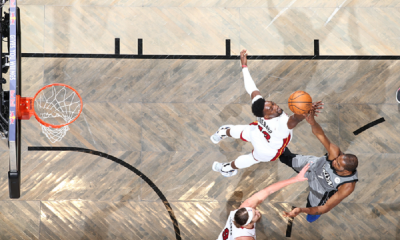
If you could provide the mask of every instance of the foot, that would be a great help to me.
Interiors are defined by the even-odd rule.
[[[227,137],[228,137],[226,131],[232,127],[234,125],[224,125],[219,128],[215,134],[210,137],[211,141],[215,144],[217,144],[223,139]]]
[[[396,99],[399,104],[400,102],[400,88],[399,88],[396,93]]]
[[[229,168],[233,170],[229,170],[227,171],[223,168],[226,168],[230,166],[230,163],[224,163],[214,162],[212,167],[213,171],[219,172],[225,177],[230,177],[236,175],[238,171],[235,169]]]

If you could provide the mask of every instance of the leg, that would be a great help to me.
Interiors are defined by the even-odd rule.
[[[219,143],[221,140],[227,137],[232,137],[239,140],[241,132],[243,132],[246,127],[248,127],[248,125],[224,125],[219,128],[215,134],[210,137],[211,141],[215,144]]]
[[[307,214],[306,219],[307,221],[311,223],[317,220],[321,215],[313,215]],[[310,192],[308,197],[307,199],[307,203],[306,207],[308,208],[312,207],[309,198],[310,200],[310,196],[311,192]]]
[[[241,139],[241,136],[244,131],[248,132],[247,131],[252,127],[249,125],[234,125],[226,132],[228,133],[230,137],[232,137],[236,139]],[[246,139],[246,141],[250,141],[248,140]]]
[[[331,197],[338,191],[334,190],[333,190],[329,192],[324,189],[325,188],[319,187],[319,186],[318,180],[311,181],[313,180],[309,181],[310,190],[309,194],[307,198],[307,208],[312,207],[323,206],[328,200]],[[317,220],[321,215],[312,215],[308,214],[306,218],[307,221],[311,223]]]
[[[295,168],[294,170],[292,163],[294,157],[295,159],[296,155],[290,152],[290,150],[286,147],[284,151],[279,158],[281,162],[290,167],[295,171],[298,173],[300,172],[296,170]]]
[[[212,169],[217,172],[220,172],[223,176],[228,177],[229,177],[233,176],[237,174],[237,169],[240,169],[249,167],[259,162],[257,161],[253,158],[252,153],[249,154],[240,156],[235,160],[230,163],[224,163],[214,162]]]
[[[231,167],[234,169],[242,169],[247,168],[255,164],[259,163],[259,161],[255,160],[252,153],[249,154],[240,156],[235,160],[231,162]]]
[[[285,148],[285,150],[283,154],[279,157],[280,161],[290,167],[295,171],[298,173],[299,172],[300,172],[303,167],[308,163],[314,163],[319,160],[319,158],[314,156],[308,155],[300,155],[291,153],[289,149],[287,148]]]

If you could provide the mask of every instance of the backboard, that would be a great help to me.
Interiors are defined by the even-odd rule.
[[[17,0],[10,0],[10,21],[9,52],[10,75],[9,82],[10,87],[9,92],[9,131],[8,135],[10,155],[9,160],[9,170],[8,174],[9,182],[9,192],[10,198],[20,198],[21,168],[21,121],[17,117],[17,95],[21,97],[21,45],[20,22],[20,13],[17,7]]]

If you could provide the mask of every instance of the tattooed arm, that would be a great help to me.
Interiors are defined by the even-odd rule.
[[[304,213],[312,215],[319,215],[324,214],[328,212],[336,206],[345,198],[351,194],[354,190],[355,186],[355,182],[350,182],[352,183],[347,183],[342,185],[338,188],[338,192],[337,192],[330,198],[328,200],[325,205],[321,206],[305,208],[296,208],[294,209],[290,212],[284,212],[283,216],[286,217],[295,217],[300,213]]]

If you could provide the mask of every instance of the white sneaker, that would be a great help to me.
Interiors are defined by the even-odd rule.
[[[238,171],[235,169],[228,171],[223,171],[222,169],[226,166],[230,165],[230,163],[224,163],[214,162],[212,166],[213,171],[219,172],[225,177],[230,177],[236,175]]]
[[[223,139],[227,137],[226,131],[232,127],[234,125],[224,125],[220,127],[215,134],[210,137],[211,141],[215,144],[217,144]]]

